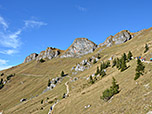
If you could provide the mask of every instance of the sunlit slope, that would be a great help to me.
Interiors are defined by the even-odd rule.
[[[41,94],[47,85],[48,79],[59,76],[62,70],[66,72],[71,77],[78,77],[77,81],[69,83],[70,91],[70,96],[65,99],[61,100],[55,107],[53,113],[56,114],[62,113],[63,114],[87,113],[96,114],[102,113],[109,114],[116,114],[123,113],[127,114],[138,113],[146,113],[150,108],[151,101],[150,100],[152,95],[151,92],[152,88],[151,81],[151,70],[152,66],[150,62],[150,64],[144,63],[146,67],[145,74],[138,79],[136,84],[134,80],[136,64],[136,60],[133,60],[127,64],[131,66],[123,72],[118,71],[116,68],[107,68],[107,75],[102,79],[99,78],[97,82],[93,85],[89,85],[87,80],[83,77],[87,77],[94,73],[95,73],[97,66],[100,66],[100,61],[104,61],[108,60],[111,56],[116,57],[120,57],[124,53],[132,52],[134,57],[140,56],[144,57],[149,61],[152,51],[152,30],[149,29],[123,44],[117,45],[112,46],[105,49],[100,52],[101,60],[97,63],[92,65],[91,69],[80,72],[76,75],[72,76],[71,73],[71,68],[77,63],[81,62],[82,60],[97,54],[101,48],[95,50],[95,52],[84,56],[80,58],[56,58],[47,61],[43,63],[39,63],[35,61],[30,61],[32,62],[22,64],[10,69],[3,71],[5,74],[9,74],[14,73],[17,75],[11,79],[11,80],[4,88],[0,90],[0,110],[4,110],[4,113],[9,114],[25,114],[32,113],[39,114],[44,114],[48,113],[50,107],[55,102],[55,98],[60,100],[62,96],[66,91],[65,82],[69,80],[69,77],[65,77],[61,83],[51,91]],[[104,101],[100,99],[103,91],[111,86],[112,79],[113,75],[115,77],[120,87],[120,93],[114,96],[110,103]],[[30,99],[31,97],[38,95],[38,96],[32,99],[22,103],[20,103],[20,98],[26,98]],[[41,104],[41,100],[47,100],[47,96],[52,103],[52,104],[46,103]],[[146,42],[149,46],[149,51],[146,53],[144,53]],[[83,108],[87,105],[91,105],[91,107],[87,109]],[[143,85],[149,84],[147,88]],[[23,82],[23,84],[20,83]]]

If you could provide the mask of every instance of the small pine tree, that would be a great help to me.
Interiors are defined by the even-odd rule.
[[[94,59],[93,62],[93,64],[97,63],[96,59]]]
[[[0,82],[0,89],[2,89],[4,85],[3,83],[3,79],[1,79]]]
[[[106,69],[106,65],[103,61],[102,65],[102,69]]]
[[[113,94],[115,94],[119,93],[119,86],[116,81],[114,77],[113,78],[111,89]]]
[[[101,77],[104,77],[106,74],[104,70],[103,69],[100,73]]]
[[[92,76],[90,76],[90,83],[93,84],[94,84],[94,81]]]
[[[61,77],[64,77],[65,75],[63,70],[61,73]]]
[[[127,57],[125,53],[124,53],[122,58],[126,61],[127,59]]]
[[[118,93],[119,93],[119,86],[116,81],[115,78],[113,78],[112,85],[110,88],[111,89],[106,89],[103,93],[102,97],[100,98],[102,99],[106,101],[107,101],[114,95]]]
[[[112,67],[116,66],[116,59],[114,59],[112,65]]]
[[[122,58],[121,62],[122,60],[121,65],[121,72],[127,69],[127,67],[126,62],[124,58]]]
[[[141,76],[139,75],[143,75],[145,67],[142,63],[140,59],[137,59],[137,63],[136,72],[134,79],[135,80],[136,80]]]
[[[97,79],[96,75],[94,78],[94,81],[98,80]]]
[[[50,82],[50,78],[48,81],[48,87],[49,87],[51,83]]]
[[[145,66],[143,64],[140,59],[137,59],[137,66],[136,70],[137,72],[141,72],[141,74],[144,73]]]
[[[132,60],[132,56],[133,56],[131,52],[132,51],[129,51],[128,56],[128,60]]]
[[[148,44],[145,45],[145,49],[144,53],[146,53],[149,49]]]
[[[41,104],[43,104],[43,100],[41,100]]]
[[[136,72],[134,79],[135,80],[136,80],[140,77],[140,73],[138,72]]]
[[[107,61],[106,66],[106,68],[110,67],[110,61]]]
[[[103,64],[101,62],[100,69],[100,73],[103,69]]]
[[[117,57],[116,66],[119,70],[121,67],[121,60],[118,58]]]
[[[96,75],[98,75],[100,72],[99,67],[97,65],[97,70],[95,74]]]

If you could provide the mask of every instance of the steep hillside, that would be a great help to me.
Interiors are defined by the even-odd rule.
[[[146,59],[146,61],[150,61],[151,56],[152,50],[152,28],[137,33],[136,35],[127,31],[124,31],[119,33],[113,37],[111,36],[112,41],[114,41],[113,38],[118,38],[115,36],[120,36],[120,34],[124,34],[122,38],[123,43],[119,44],[115,42],[118,45],[104,46],[98,46],[90,41],[86,39],[76,39],[72,45],[65,51],[61,51],[58,58],[54,56],[57,54],[53,53],[54,59],[46,59],[46,61],[42,63],[35,61],[37,57],[41,55],[34,54],[28,58],[26,62],[12,68],[0,72],[5,74],[1,78],[5,78],[10,74],[16,74],[4,86],[0,91],[0,110],[2,110],[7,114],[45,114],[49,112],[51,106],[54,106],[52,113],[55,114],[75,114],[77,113],[84,114],[88,113],[93,114],[118,114],[122,113],[127,114],[144,114],[152,110],[151,102],[152,90],[151,77],[152,69],[152,63],[150,62],[149,63],[144,62],[145,67],[145,71],[144,75],[140,77],[137,81],[134,80],[136,65],[137,64],[135,59],[127,63],[127,66],[131,66],[126,70],[121,72],[116,68],[109,67],[106,71],[106,76],[102,78],[99,76],[94,84],[89,84],[88,77],[96,72],[97,67],[104,61],[111,60],[111,58],[121,57],[122,54],[131,51],[134,57],[140,56]],[[120,92],[117,94],[107,102],[99,98],[101,97],[103,91],[111,86],[112,80],[114,76],[120,87]],[[51,80],[60,77],[61,70],[65,72],[66,76],[61,78],[63,79],[57,83],[55,88],[46,92],[42,92],[47,88],[49,78]],[[145,48],[145,44],[148,44],[149,48],[148,52],[144,53]],[[63,98],[63,96],[67,91],[69,87],[69,92],[66,98]],[[81,68],[81,66],[85,66],[83,70],[77,70],[74,68]],[[23,102],[19,102],[22,98],[26,98],[27,100]],[[129,38],[129,41],[124,41],[123,37]],[[67,57],[76,57],[80,55],[80,58],[64,58]],[[85,50],[86,54],[82,56],[81,54]],[[134,35],[134,37],[130,38],[130,35]],[[98,54],[101,58],[97,59]],[[97,60],[95,64],[94,62],[95,58]],[[76,53],[72,53],[76,50]],[[77,52],[81,50],[81,53]],[[88,64],[82,64],[86,62]],[[90,58],[92,60],[89,62]],[[108,38],[105,42],[107,42]],[[47,51],[43,52],[46,53]]]

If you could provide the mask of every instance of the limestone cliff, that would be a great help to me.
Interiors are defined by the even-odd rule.
[[[91,41],[85,38],[78,38],[76,39],[75,39],[72,45],[60,56],[61,58],[70,57],[79,57],[86,54],[91,53],[97,48],[97,45]]]
[[[31,62],[29,61],[35,60],[36,60],[36,59],[38,55],[37,53],[33,53],[31,54],[25,58],[24,63]]]
[[[41,51],[40,54],[34,53],[30,54],[32,55],[27,56],[25,60],[24,59],[24,63],[31,62],[29,61],[35,60],[46,59],[46,58],[50,59],[58,57],[58,55],[61,55],[59,54],[63,51],[55,48],[49,47],[44,51]]]
[[[101,46],[110,47],[115,44],[116,45],[124,43],[129,40],[136,36],[144,31],[145,30],[138,31],[140,32],[132,33],[127,30],[124,30],[120,32],[113,36],[111,35],[105,40],[106,41],[98,45],[98,47],[103,47]]]

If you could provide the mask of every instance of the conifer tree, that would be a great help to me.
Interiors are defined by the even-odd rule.
[[[48,88],[50,85],[50,78],[48,81]]]
[[[94,81],[92,76],[90,76],[90,83],[93,84],[94,84]]]
[[[132,51],[129,51],[128,56],[128,60],[132,60],[132,56],[133,56],[131,52]]]
[[[149,49],[148,44],[145,45],[145,49],[144,53],[146,53]]]
[[[94,59],[93,62],[93,64],[97,63],[96,59]]]
[[[61,73],[61,77],[64,77],[65,75],[63,70]]]
[[[111,89],[113,94],[117,94],[119,91],[119,86],[116,81],[114,77],[113,78]]]
[[[123,71],[127,69],[127,67],[126,63],[125,58],[122,58],[121,61],[121,71]]]
[[[112,65],[112,67],[116,66],[117,61],[115,60],[117,59],[114,59]]]
[[[103,61],[102,65],[102,69],[106,69],[106,65]]]
[[[143,75],[145,67],[142,63],[140,59],[137,59],[137,63],[136,72],[134,80],[136,80],[141,76],[139,75]]]
[[[104,70],[103,69],[100,73],[101,77],[104,77],[106,74]]]
[[[106,66],[106,68],[110,67],[110,61],[107,61]]]
[[[112,85],[110,88],[111,89],[106,89],[103,93],[102,97],[100,98],[102,99],[106,101],[107,101],[114,95],[118,93],[119,93],[119,86],[116,81],[115,78],[113,78]]]
[[[127,57],[125,53],[124,53],[122,58],[126,61],[127,59]]]
[[[100,72],[99,67],[97,65],[97,70],[95,74],[96,75],[98,75]]]

